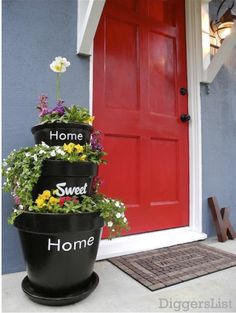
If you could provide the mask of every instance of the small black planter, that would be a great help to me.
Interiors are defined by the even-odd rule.
[[[88,296],[96,287],[98,283],[98,276],[93,271],[102,229],[104,223],[102,218],[96,213],[59,214],[55,214],[24,212],[15,219],[14,226],[18,228],[24,255],[26,262],[28,275],[22,282],[22,287],[25,293],[34,301],[42,304],[53,305],[63,305],[77,302]]]
[[[90,195],[94,176],[96,176],[98,171],[98,165],[90,162],[74,162],[72,163],[68,161],[56,160],[51,159],[44,161],[42,169],[42,173],[33,191],[33,201],[37,198],[38,194],[40,194],[45,190],[53,190],[58,189],[58,196],[75,196],[79,198],[83,195]]]
[[[90,138],[93,128],[89,124],[73,123],[47,123],[41,124],[32,127],[31,132],[33,133],[36,144],[40,144],[42,141],[51,146],[67,144],[71,142],[78,144],[83,145],[90,142]]]

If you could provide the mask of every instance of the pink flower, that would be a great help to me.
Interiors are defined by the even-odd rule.
[[[19,197],[17,196],[15,196],[14,199],[14,201],[16,205],[20,205],[21,202]]]

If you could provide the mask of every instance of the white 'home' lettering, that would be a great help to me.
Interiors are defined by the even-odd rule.
[[[77,140],[79,141],[83,140],[83,134],[81,133],[75,134],[77,133],[68,133],[66,134],[62,132],[62,133],[57,132],[59,131],[52,132],[54,131],[50,131],[50,140],[54,139],[57,140],[64,140],[73,141]]]
[[[79,250],[88,246],[92,246],[94,243],[94,237],[92,236],[87,239],[88,240],[84,239],[72,242],[65,242],[62,244],[61,245],[61,240],[59,239],[58,238],[56,242],[52,242],[51,238],[48,238],[48,251],[52,251],[52,249],[56,249],[56,251],[63,251],[67,252],[71,250]]]

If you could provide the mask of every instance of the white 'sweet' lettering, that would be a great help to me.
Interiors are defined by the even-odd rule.
[[[59,252],[62,251],[69,252],[67,251],[74,250],[79,250],[87,247],[88,246],[92,246],[94,243],[94,237],[92,236],[87,239],[88,240],[84,239],[72,242],[67,242],[61,243],[61,239],[57,239],[54,243],[51,239],[52,238],[48,238],[48,251],[50,251],[53,249]]]
[[[62,196],[78,195],[82,195],[87,193],[87,189],[88,185],[87,183],[83,184],[85,185],[80,187],[79,186],[75,187],[66,187],[66,182],[62,182],[57,184],[56,185],[57,190],[56,195],[61,197]]]
[[[52,132],[54,131],[50,131],[50,140],[54,139],[56,140],[60,139],[58,140],[67,140],[69,141],[76,140],[80,141],[83,140],[83,134],[81,133],[75,134],[77,133],[68,133],[66,134],[62,132],[62,133],[57,132],[59,131]]]

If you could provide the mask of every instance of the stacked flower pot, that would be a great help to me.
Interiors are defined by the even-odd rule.
[[[103,157],[105,153],[100,141],[99,133],[93,131],[91,124],[94,118],[89,113],[87,109],[76,105],[66,106],[60,96],[60,83],[61,75],[70,65],[66,58],[57,57],[50,65],[51,70],[56,73],[56,93],[57,97],[56,106],[50,109],[48,105],[48,97],[44,95],[40,96],[38,104],[40,123],[31,129],[35,140],[35,146],[22,148],[16,152],[15,148],[3,162],[4,190],[11,193],[14,199],[14,209],[8,222],[18,228],[27,268],[27,275],[22,282],[22,288],[31,300],[41,304],[50,305],[64,305],[74,303],[87,297],[96,287],[99,281],[98,275],[93,271],[103,226],[107,226],[110,238],[120,235],[122,230],[128,228],[124,204],[120,201],[98,193],[98,185],[94,184],[98,171],[98,164],[104,163]]]
[[[22,283],[23,291],[34,301],[42,304],[53,305],[64,305],[79,301],[88,296],[97,286],[99,279],[97,274],[93,271],[104,220],[95,212],[59,214],[25,212],[16,218],[14,225],[18,228],[27,265],[27,274]],[[33,191],[33,200],[45,190],[57,190],[58,196],[81,198],[84,195],[91,195],[93,180],[98,171],[98,165],[90,162],[72,162],[52,159],[45,160],[43,165],[41,175]],[[65,124],[56,123],[37,125],[31,129],[37,145],[43,142],[50,146],[61,146],[72,143],[82,145],[89,143],[92,130],[91,126],[86,124],[72,123]]]

